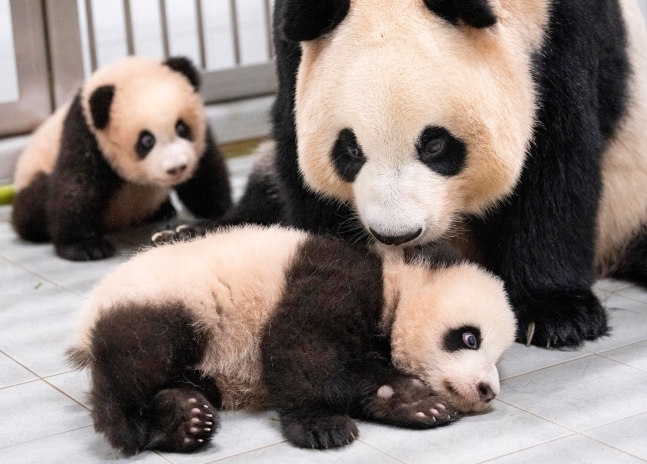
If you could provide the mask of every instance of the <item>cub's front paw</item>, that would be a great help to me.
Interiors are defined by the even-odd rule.
[[[207,233],[212,222],[205,220],[197,220],[193,222],[173,225],[169,224],[163,229],[157,232],[150,238],[153,245],[161,245],[174,242],[203,236]]]
[[[311,449],[323,449],[336,448],[350,444],[358,437],[359,433],[356,425],[350,417],[345,415],[332,415],[326,416],[292,419],[282,418],[282,426],[283,432],[287,439],[297,447]]]
[[[400,427],[426,429],[448,424],[460,418],[458,411],[451,406],[420,380],[415,378],[405,376],[393,380],[379,388],[370,402],[369,406],[369,413],[372,418],[381,422]]]
[[[56,243],[55,247],[57,255],[65,259],[73,261],[91,261],[104,259],[115,255],[115,248],[109,241],[102,237],[97,237],[73,243]]]
[[[198,390],[180,389],[167,389],[158,393],[153,400],[150,407],[152,416],[150,437],[145,449],[154,449],[173,452],[190,452],[207,444],[218,427],[216,412],[207,399]]]
[[[565,293],[549,293],[531,298],[514,306],[518,321],[517,341],[542,347],[580,347],[585,340],[593,340],[609,334],[606,312],[595,295],[590,291],[579,291]]]

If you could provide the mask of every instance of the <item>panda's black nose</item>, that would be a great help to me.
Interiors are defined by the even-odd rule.
[[[376,232],[371,228],[369,228],[372,235],[379,241],[384,244],[389,245],[393,245],[398,246],[411,241],[415,239],[421,235],[423,229],[418,229],[417,231],[403,235],[395,236],[388,236],[382,235]]]
[[[180,165],[166,171],[168,175],[176,175],[180,174],[186,170],[187,166],[188,165]]]
[[[488,384],[484,383],[480,383],[478,386],[479,395],[480,399],[483,403],[488,403],[494,399],[496,395]]]

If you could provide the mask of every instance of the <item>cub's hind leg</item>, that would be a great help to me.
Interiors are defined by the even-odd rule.
[[[93,419],[96,431],[104,433],[111,445],[130,455],[146,449],[184,452],[192,451],[208,442],[217,427],[215,406],[219,406],[219,395],[212,380],[201,376],[193,367],[201,361],[209,334],[199,331],[187,310],[180,304],[156,308],[138,306],[130,304],[107,310],[98,319],[90,334],[89,353],[82,355],[91,375],[91,399]],[[72,353],[73,360],[79,354]]]

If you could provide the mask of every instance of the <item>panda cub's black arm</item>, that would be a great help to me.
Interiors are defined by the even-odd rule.
[[[185,206],[195,215],[201,218],[216,219],[222,216],[231,206],[231,189],[228,176],[227,168],[222,155],[215,143],[214,138],[209,128],[207,128],[206,135],[205,151],[201,159],[197,170],[191,179],[176,187],[178,195]]]
[[[276,312],[266,326],[262,340],[263,378],[273,405],[279,413],[283,434],[298,447],[323,449],[343,446],[358,437],[358,430],[350,416],[414,428],[429,428],[455,420],[457,415],[418,380],[397,371],[390,362],[390,341],[379,329],[383,305],[382,263],[376,255],[366,249],[328,238],[311,237],[301,247],[288,273],[284,295]],[[429,412],[440,402],[444,405],[436,418]]]
[[[114,254],[114,247],[103,237],[102,215],[110,199],[123,183],[101,154],[96,141],[86,124],[79,96],[76,97],[64,122],[60,153],[50,179],[47,213],[48,223],[57,254],[66,259],[77,261],[93,260],[105,258]]]

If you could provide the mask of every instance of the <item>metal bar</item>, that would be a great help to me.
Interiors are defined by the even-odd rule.
[[[261,64],[233,68],[215,72],[208,72],[203,74],[203,84],[200,92],[205,102],[210,103],[227,101],[255,96],[274,94],[277,90],[277,78],[274,65],[273,63],[265,63]]]
[[[135,48],[133,28],[132,13],[131,9],[130,0],[123,0],[125,22],[125,26],[127,49],[128,55],[135,55]]]
[[[46,22],[49,41],[49,58],[51,70],[52,90],[54,106],[58,107],[71,99],[78,90],[84,79],[84,66],[78,6],[76,0],[45,0]]]
[[[97,53],[96,46],[96,37],[95,33],[93,16],[92,5],[92,0],[85,0],[86,18],[88,33],[88,43],[90,60],[91,70],[93,73],[98,67]]]
[[[238,19],[236,0],[230,0],[231,23],[232,27],[232,35],[234,47],[234,60],[236,65],[239,66],[241,62],[240,42],[239,38]]]
[[[170,53],[169,33],[168,26],[168,22],[167,15],[166,4],[165,0],[159,0],[159,4],[161,21],[161,26],[162,38],[164,57],[169,59]]]
[[[200,62],[200,66],[202,69],[206,69],[206,52],[205,41],[204,22],[202,4],[202,0],[195,0],[196,10],[197,28]]]
[[[272,19],[272,14],[270,0],[264,0],[264,8],[266,24],[267,43],[268,49],[268,56],[271,61],[274,57],[273,32]]]

